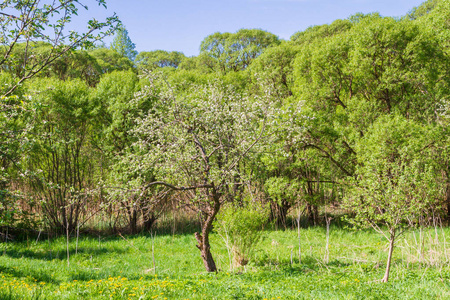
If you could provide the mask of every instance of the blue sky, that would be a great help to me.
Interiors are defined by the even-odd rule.
[[[189,56],[198,54],[201,41],[208,35],[217,32],[234,32],[242,28],[259,28],[273,33],[286,40],[295,32],[303,30],[312,25],[328,24],[337,19],[342,19],[358,12],[366,13],[377,12],[384,16],[402,16],[424,0],[107,0],[108,10],[94,6],[93,0],[85,1],[89,7],[89,11],[81,14],[91,16],[100,20],[114,12],[119,16],[129,33],[130,38],[136,45],[136,51],[148,51],[160,49],[171,51],[180,51]],[[107,46],[110,40],[106,40]]]

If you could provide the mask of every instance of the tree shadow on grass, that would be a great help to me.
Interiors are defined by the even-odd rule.
[[[4,255],[14,259],[18,259],[25,258],[48,261],[53,260],[57,260],[61,261],[67,259],[67,251],[48,251],[50,250],[42,251],[34,251],[29,249],[25,249],[21,250],[13,249],[15,250],[7,250]],[[123,249],[113,249],[105,247],[98,248],[96,247],[79,247],[77,251],[77,255],[85,255],[100,256],[113,253],[116,254],[124,254],[128,252],[127,250]],[[70,247],[69,255],[74,257],[76,251],[73,247]]]
[[[5,300],[16,300],[22,299],[22,297],[14,294],[13,289],[9,288],[10,289],[0,289],[0,299]]]
[[[12,267],[0,266],[0,273],[8,274],[15,278],[19,278],[30,277],[36,280],[36,282],[44,282],[49,283],[60,284],[62,280],[58,280],[54,278],[49,274],[39,269],[32,269],[28,268],[27,270]],[[4,299],[2,298],[0,297],[0,299]]]
[[[302,257],[301,265],[299,263],[298,258],[294,258],[292,262],[288,259],[279,259],[281,260],[266,257],[258,260],[255,265],[264,269],[271,270],[277,270],[286,273],[290,275],[299,275],[304,274],[310,272],[315,272],[323,269],[332,268],[339,268],[351,266],[353,264],[346,261],[335,259],[327,263],[326,263],[312,256],[307,255]]]
[[[69,273],[67,279],[58,279],[53,277],[50,272],[45,272],[38,268],[36,269],[27,268],[26,270],[17,268],[0,266],[0,273],[7,274],[15,278],[32,278],[37,283],[42,282],[54,284],[59,285],[64,282],[69,282],[74,280],[81,281],[97,280],[101,279],[105,279],[105,275],[100,273],[89,271],[91,270],[78,270],[68,271]],[[0,299],[4,300],[0,293]]]

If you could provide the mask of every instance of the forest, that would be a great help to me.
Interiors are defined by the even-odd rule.
[[[419,298],[450,298],[449,244],[450,198],[450,0],[428,0],[400,18],[358,13],[328,24],[309,27],[286,40],[261,29],[242,29],[236,32],[215,32],[202,39],[199,56],[185,56],[182,52],[161,50],[137,52],[125,27],[115,15],[103,21],[90,20],[87,32],[66,31],[66,26],[84,10],[82,1],[57,1],[51,5],[29,0],[11,0],[0,2],[0,252],[0,298],[5,299],[130,299],[163,299],[163,292],[170,299],[276,299],[264,281],[288,275],[291,283],[300,280],[295,290],[308,290],[307,294],[288,294],[286,286],[274,289],[284,299],[398,299],[400,287],[424,284],[426,278],[443,286],[429,288]],[[129,290],[142,289],[142,294],[128,292],[121,286],[107,297],[99,281],[124,284],[120,269],[127,257],[147,257],[129,271]],[[173,271],[184,263],[182,256],[164,266],[156,266],[166,256],[178,257],[182,251],[193,263],[197,278],[186,270]],[[94,257],[117,251],[117,269],[104,270],[100,261],[89,267]],[[324,281],[321,295],[303,276]],[[333,280],[345,285],[368,281],[364,287],[335,288]],[[358,273],[365,278],[352,283],[340,277]],[[402,299],[418,298],[418,289],[402,295]],[[214,281],[215,288],[201,286],[201,280]],[[115,37],[109,46],[101,42],[108,35]],[[51,278],[53,273],[68,273],[67,277]],[[158,279],[158,273],[167,275],[166,281]],[[284,249],[279,239],[289,240]],[[261,288],[248,287],[257,281]],[[77,286],[81,281],[93,287]],[[48,267],[55,259],[58,266]],[[154,297],[149,291],[162,292]]]

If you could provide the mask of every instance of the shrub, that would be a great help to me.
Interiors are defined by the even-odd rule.
[[[261,230],[267,221],[269,214],[268,208],[260,204],[249,202],[240,205],[236,204],[230,204],[224,207],[218,215],[215,222],[214,227],[217,233],[224,239],[229,252],[233,257],[233,266],[237,267],[246,265],[256,246],[260,240],[262,234]]]

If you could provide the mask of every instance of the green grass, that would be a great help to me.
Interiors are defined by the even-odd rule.
[[[389,283],[383,284],[378,281],[384,274],[386,255],[386,241],[373,231],[350,231],[331,227],[329,262],[325,261],[325,230],[321,228],[302,229],[302,264],[298,260],[298,240],[296,231],[267,231],[247,267],[231,271],[227,249],[219,236],[212,235],[212,251],[220,271],[217,275],[204,272],[203,265],[193,235],[160,235],[153,239],[156,270],[153,269],[152,238],[147,236],[93,238],[88,236],[81,238],[75,255],[75,238],[70,241],[70,267],[67,262],[66,243],[64,238],[50,240],[14,242],[0,245],[0,299],[230,299],[450,299],[450,270],[447,259],[449,255],[443,238],[450,239],[449,230],[435,232],[433,228],[422,232],[422,241],[418,232],[409,232],[399,238]],[[291,266],[291,250],[293,254],[293,263]]]

